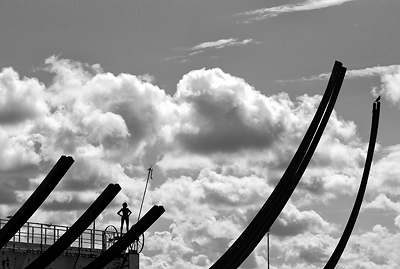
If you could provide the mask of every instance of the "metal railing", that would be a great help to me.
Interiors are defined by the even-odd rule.
[[[23,249],[43,252],[44,251],[61,237],[70,227],[67,226],[29,222],[26,222],[4,247],[6,248]],[[105,249],[103,240],[104,234],[102,230],[86,229],[71,245],[66,251],[72,251],[73,249],[81,251],[90,252],[94,251],[99,252]],[[8,221],[8,219],[0,219],[0,230]]]

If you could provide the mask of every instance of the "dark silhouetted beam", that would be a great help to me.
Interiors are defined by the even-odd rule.
[[[373,105],[372,122],[371,129],[370,138],[365,165],[359,190],[357,195],[356,200],[351,213],[347,224],[335,250],[325,266],[324,269],[334,269],[343,253],[351,234],[356,222],[361,206],[365,192],[367,184],[374,151],[375,147],[378,129],[379,122],[380,106],[380,102],[374,102]]]
[[[26,267],[25,269],[44,269],[49,265],[67,248],[77,239],[111,202],[121,189],[121,187],[117,184],[109,184],[107,187],[95,201],[85,212],[64,234],[52,245],[42,254]]]
[[[245,230],[234,243],[211,268],[213,269],[230,268],[237,268],[250,254],[265,235],[284,207],[293,192],[306,168],[317,145],[329,118],[342,84],[346,70],[339,61],[335,63],[327,88],[315,115],[296,153],[280,181],[266,202],[256,216]]]
[[[303,159],[320,123],[321,119],[325,112],[327,105],[331,98],[334,87],[336,83],[339,72],[341,68],[341,63],[336,62],[326,90],[321,102],[313,119],[295,155],[278,184],[264,205],[249,225],[236,241],[211,268],[237,268],[253,250],[249,248],[249,244],[255,244],[254,248],[259,243],[255,238],[257,235],[257,231],[263,232],[262,226],[268,230],[270,226],[266,225],[266,219],[265,218],[272,213],[276,205],[279,201],[290,183],[294,178],[299,167]],[[243,248],[247,248],[250,252],[243,252]],[[279,216],[280,211],[276,210]]]
[[[149,212],[144,215],[131,229],[114,244],[96,259],[83,269],[97,269],[105,267],[109,263],[127,249],[129,245],[148,229],[165,211],[163,207],[154,205]]]
[[[69,156],[62,156],[42,182],[22,206],[4,226],[0,231],[0,249],[4,246],[28,220],[40,206],[48,196],[53,190],[74,162],[73,158]]]
[[[338,80],[339,73],[342,67],[342,63],[336,61],[333,68],[332,72],[322,99],[314,116],[312,121],[303,138],[296,152],[280,180],[272,193],[263,207],[270,207],[272,201],[277,201],[278,199],[285,190],[297,171],[310,145],[312,140],[314,137],[318,127],[325,112],[328,104],[330,100],[336,84]]]
[[[345,73],[345,68],[342,68],[340,72],[340,76],[337,81],[330,101],[315,135],[303,159],[298,161],[301,163],[296,172],[286,186],[280,197],[275,201],[274,205],[269,208],[269,211],[262,215],[260,222],[259,227],[254,229],[246,244],[242,244],[235,259],[230,262],[228,268],[237,268],[254,249],[266,234],[281,212],[295,189],[310,161],[330,117],[332,111],[342,83]]]

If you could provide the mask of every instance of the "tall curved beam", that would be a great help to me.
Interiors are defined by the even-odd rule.
[[[311,124],[296,153],[280,181],[266,202],[258,213],[245,230],[234,243],[210,269],[231,268],[236,268],[240,266],[266,234],[286,204],[298,183],[308,164],[321,136],[332,111],[344,77],[346,70],[340,62],[335,62],[333,71],[323,98]]]
[[[24,224],[34,213],[40,206],[48,196],[53,190],[71,166],[75,160],[71,157],[61,156],[61,157],[49,173],[41,183],[27,200],[14,215],[4,226],[0,231],[0,248],[2,248],[16,233]]]
[[[97,258],[83,269],[96,269],[105,267],[109,263],[116,257],[126,250],[130,244],[148,229],[166,210],[161,206],[157,206],[155,205],[123,236],[114,244]]]
[[[77,239],[100,214],[108,205],[111,202],[121,189],[121,187],[117,184],[109,184],[107,187],[95,201],[85,212],[64,234],[52,245],[42,254],[26,267],[24,269],[43,269],[50,265],[57,257]]]
[[[348,222],[340,239],[332,255],[323,269],[334,269],[343,253],[351,234],[356,222],[361,206],[366,188],[367,184],[374,151],[375,147],[379,121],[380,107],[380,102],[374,102],[373,107],[372,117],[372,121],[369,145],[368,148],[366,161],[359,190],[357,195],[356,200],[349,218]]]
[[[272,206],[272,201],[277,201],[286,188],[289,183],[294,176],[300,165],[302,159],[303,159],[320,123],[332,94],[336,83],[337,83],[338,76],[342,66],[341,62],[336,61],[326,89],[322,99],[314,117],[301,142],[287,169],[285,171],[282,177],[261,210],[265,207],[269,207]]]

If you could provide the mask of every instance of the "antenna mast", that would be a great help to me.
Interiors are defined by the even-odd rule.
[[[144,200],[148,184],[148,183],[150,179],[153,179],[152,175],[153,171],[153,168],[151,167],[147,169],[148,171],[148,172],[145,188],[144,193],[141,204],[139,213],[138,217],[138,221],[139,221],[141,212],[142,210]]]

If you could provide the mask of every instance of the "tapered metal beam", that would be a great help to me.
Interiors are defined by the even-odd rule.
[[[342,63],[335,61],[332,72],[322,99],[314,116],[296,152],[280,180],[268,199],[267,202],[263,207],[268,207],[272,206],[268,201],[277,201],[286,188],[294,176],[300,165],[301,161],[304,157],[314,137],[318,127],[325,112],[328,104],[331,99],[336,83],[337,84],[339,73],[342,68]]]
[[[50,265],[55,259],[79,237],[100,214],[109,204],[115,197],[122,188],[117,184],[109,184],[107,187],[95,201],[85,212],[64,234],[52,245],[42,254],[26,267],[25,269],[43,269]]]
[[[102,254],[92,262],[83,269],[97,269],[105,267],[109,263],[118,256],[129,247],[129,245],[148,229],[165,211],[163,207],[154,205],[149,212],[144,215],[131,229],[114,244]]]
[[[211,268],[213,269],[228,268],[237,268],[246,259],[268,231],[280,213],[290,197],[298,183],[317,145],[331,113],[344,78],[346,68],[342,67],[341,63],[335,62],[334,68],[325,93],[312,122],[296,153],[280,181],[264,205],[245,230],[233,244]]]
[[[325,269],[334,269],[343,253],[355,225],[361,206],[365,192],[369,176],[370,168],[372,163],[373,155],[375,147],[377,135],[379,122],[380,106],[380,101],[373,103],[372,121],[370,137],[366,160],[358,194],[347,224],[341,237],[333,253],[324,268]]]
[[[74,162],[73,158],[69,156],[62,156],[42,182],[27,200],[13,216],[4,226],[0,231],[0,249],[4,246],[28,220],[35,212],[53,190]]]

